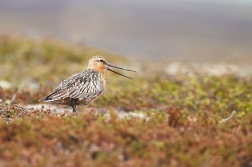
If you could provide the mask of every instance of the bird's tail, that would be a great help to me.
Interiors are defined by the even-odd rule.
[[[52,99],[51,95],[53,94],[51,94],[47,96],[38,100],[39,101],[43,101],[48,102],[52,100]]]

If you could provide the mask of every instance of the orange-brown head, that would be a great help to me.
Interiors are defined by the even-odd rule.
[[[116,66],[108,63],[103,57],[99,56],[95,56],[93,57],[89,60],[88,67],[89,68],[99,71],[103,76],[106,69],[107,70],[108,70],[120,75],[125,77],[128,78],[130,78],[126,76],[115,71],[114,71],[108,67],[112,67],[128,71],[130,71],[137,72],[135,71],[119,67]]]
[[[99,56],[95,56],[93,57],[89,60],[88,67],[89,68],[99,71],[101,74],[104,74],[104,72],[106,69],[106,61],[103,57]]]

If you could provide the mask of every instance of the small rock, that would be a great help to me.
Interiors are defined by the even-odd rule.
[[[12,86],[10,82],[4,80],[0,80],[0,87],[2,87],[4,89],[10,89]]]

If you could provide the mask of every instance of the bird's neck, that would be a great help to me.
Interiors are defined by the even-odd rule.
[[[102,75],[104,76],[105,72],[105,69],[101,68],[88,67],[88,69],[92,69],[98,72]]]

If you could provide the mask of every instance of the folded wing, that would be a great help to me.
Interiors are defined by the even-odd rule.
[[[90,69],[89,69],[79,73],[78,73],[66,79],[60,83],[60,84],[53,92],[43,99],[44,101],[51,102],[60,100],[68,98],[81,100],[85,98],[87,102],[90,101],[102,93],[104,89],[104,85],[101,79],[102,78],[101,74],[100,74],[94,70]]]

